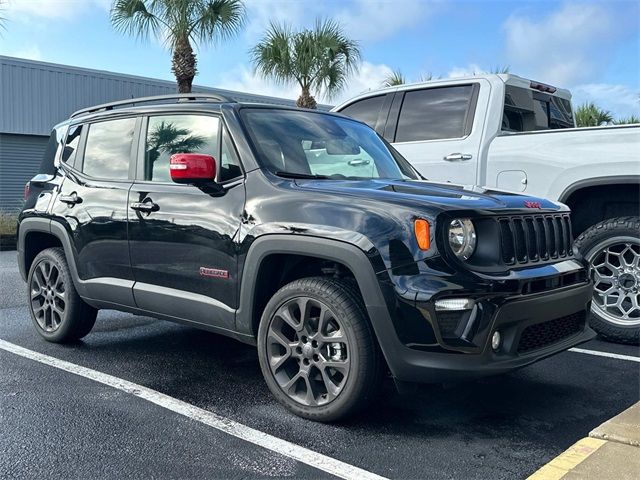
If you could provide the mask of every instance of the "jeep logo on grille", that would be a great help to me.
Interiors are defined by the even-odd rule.
[[[541,202],[535,201],[524,201],[524,206],[527,208],[532,208],[541,209],[542,207],[542,206]]]

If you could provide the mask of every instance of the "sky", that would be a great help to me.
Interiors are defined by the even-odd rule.
[[[463,76],[508,66],[511,73],[572,90],[574,104],[591,101],[612,112],[615,118],[640,114],[640,0],[560,1],[498,0],[246,0],[247,17],[244,29],[234,38],[217,45],[197,45],[198,70],[194,84],[296,99],[299,93],[296,85],[277,85],[254,74],[248,52],[261,38],[270,22],[285,22],[296,28],[310,27],[317,18],[331,18],[340,22],[349,36],[359,42],[363,61],[359,71],[351,77],[345,90],[333,98],[317,98],[324,103],[337,104],[357,94],[378,88],[391,71],[399,69],[411,82],[426,74],[444,78]],[[109,12],[112,0],[0,0],[3,5],[0,15],[7,20],[5,29],[0,31],[0,54],[109,71],[172,80],[170,53],[159,39],[140,40],[117,32],[110,25]]]

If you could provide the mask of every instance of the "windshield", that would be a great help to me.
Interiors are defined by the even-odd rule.
[[[407,162],[389,148],[371,128],[352,120],[332,115],[300,111],[267,109],[242,109],[241,114],[258,154],[260,163],[272,172],[282,175],[321,178],[358,178],[413,179],[418,178]]]

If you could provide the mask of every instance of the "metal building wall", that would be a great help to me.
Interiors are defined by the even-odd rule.
[[[0,134],[0,211],[7,213],[16,213],[21,207],[23,198],[24,184],[37,173],[48,141],[48,136],[5,134]]]
[[[2,56],[0,56],[0,133],[8,133],[38,135],[48,135],[52,126],[65,119],[74,111],[85,107],[118,100],[147,96],[176,93],[176,87],[174,82],[61,65]],[[194,92],[223,94],[241,102],[253,102],[286,105],[294,105],[295,101],[280,98],[263,96],[206,87],[194,86]],[[320,105],[325,110],[328,106]]]

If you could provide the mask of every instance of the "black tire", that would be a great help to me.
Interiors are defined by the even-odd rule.
[[[258,351],[262,373],[269,388],[278,401],[295,414],[314,421],[327,422],[337,421],[353,414],[364,407],[375,397],[381,383],[384,362],[358,290],[350,281],[321,277],[313,277],[293,281],[276,292],[266,306],[261,319],[258,334]],[[280,322],[284,331],[289,328],[287,340],[298,345],[311,345],[318,340],[314,351],[295,353],[296,347],[290,347],[288,360],[274,371],[272,365],[275,358],[285,358],[287,349],[273,339],[276,322]],[[308,376],[292,386],[295,391],[303,383],[306,392],[313,381],[315,386],[311,391],[317,390],[318,398],[309,403],[293,394],[286,393],[281,384],[294,377],[304,369],[303,362],[307,362]],[[296,308],[297,302],[304,302],[308,299],[309,311],[307,323],[301,322],[297,330],[276,314],[287,308]],[[333,370],[329,365],[342,365],[338,362],[349,362],[348,370]],[[332,324],[333,334],[318,325],[319,316],[323,316],[325,326]],[[334,388],[342,375],[342,383],[337,395],[333,388],[328,388],[327,380]],[[320,373],[322,368],[334,375],[329,381]],[[274,357],[273,348],[285,350],[281,357]],[[331,342],[330,338],[344,338],[347,343]],[[305,332],[312,331],[315,324],[316,332],[305,339]],[[333,350],[337,344],[340,350]]]
[[[596,270],[595,275],[594,295],[590,323],[591,327],[602,337],[612,342],[635,344],[640,343],[640,312],[634,309],[631,298],[621,308],[634,310],[627,314],[630,318],[625,319],[623,311],[615,307],[605,306],[599,293],[613,287],[620,294],[635,295],[636,303],[640,301],[640,266],[635,261],[635,266],[620,263],[620,269],[611,269],[601,263],[605,257],[609,248],[615,258],[615,251],[620,251],[627,259],[640,253],[640,217],[621,217],[603,221],[587,229],[575,240],[575,245],[582,255],[591,265]],[[608,287],[609,280],[600,276],[601,271],[608,277],[610,272],[613,279],[612,287]],[[614,258],[610,262],[623,262]]]
[[[63,343],[75,341],[87,335],[95,325],[97,310],[84,302],[77,293],[72,278],[63,250],[59,248],[48,248],[39,253],[34,260],[29,271],[27,282],[28,305],[32,320],[38,333],[47,341],[57,343]]]

